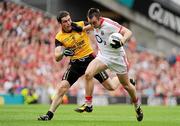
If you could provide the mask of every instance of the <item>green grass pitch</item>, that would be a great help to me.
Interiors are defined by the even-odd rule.
[[[37,121],[37,119],[38,115],[46,113],[48,109],[49,105],[3,105],[5,106],[0,106],[0,126],[180,126],[180,106],[173,107],[161,106],[151,107],[153,106],[144,106],[142,107],[144,112],[144,120],[141,122],[137,122],[136,119],[134,109],[135,108],[131,105],[118,105],[100,106],[96,106],[94,107],[94,111],[91,113],[76,113],[73,109],[77,107],[77,105],[66,105],[60,106],[54,116],[53,120],[44,122],[45,121]]]

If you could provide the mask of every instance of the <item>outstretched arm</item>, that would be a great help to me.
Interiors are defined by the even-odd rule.
[[[83,27],[83,29],[84,31],[93,30],[93,29],[92,25],[89,24]]]

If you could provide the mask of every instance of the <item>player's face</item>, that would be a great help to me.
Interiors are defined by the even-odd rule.
[[[98,28],[100,26],[100,22],[98,18],[94,16],[92,18],[88,18],[88,22],[95,28]]]
[[[72,29],[71,25],[72,21],[70,16],[68,14],[67,16],[62,18],[61,20],[61,24],[63,31],[68,32],[70,32]]]

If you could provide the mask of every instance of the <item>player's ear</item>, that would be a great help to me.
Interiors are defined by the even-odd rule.
[[[88,18],[87,16],[87,21],[90,22],[89,16]]]

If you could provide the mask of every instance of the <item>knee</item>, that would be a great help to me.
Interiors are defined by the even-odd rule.
[[[68,90],[69,86],[67,84],[61,83],[60,83],[57,89],[57,94],[62,95],[64,95],[67,90]]]
[[[90,80],[94,77],[93,76],[90,72],[86,72],[85,74],[85,78],[86,80]]]

